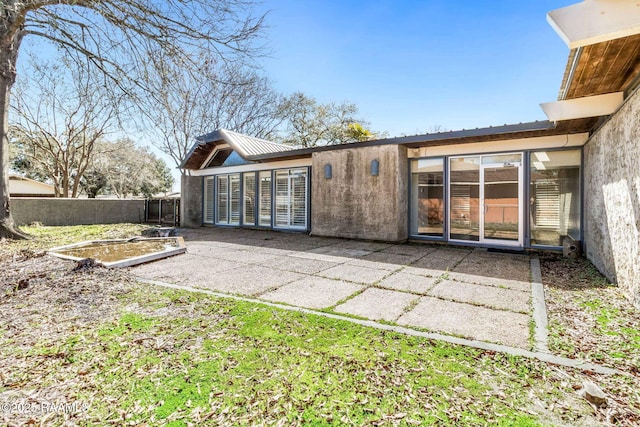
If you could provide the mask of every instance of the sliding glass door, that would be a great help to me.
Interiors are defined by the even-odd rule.
[[[457,157],[450,158],[449,169],[449,241],[467,241],[498,245],[523,246],[523,188],[522,153]]]

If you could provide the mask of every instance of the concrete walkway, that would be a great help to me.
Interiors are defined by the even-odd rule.
[[[485,250],[416,244],[393,244],[315,237],[299,234],[225,228],[204,228],[193,230],[182,230],[188,249],[186,254],[132,268],[133,273],[143,278],[290,305],[379,321],[391,322],[413,329],[417,328],[448,335],[530,350],[532,341],[529,325],[533,316],[530,264],[529,256],[489,252]]]

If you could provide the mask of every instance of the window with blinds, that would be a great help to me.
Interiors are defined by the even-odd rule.
[[[289,170],[278,170],[275,174],[275,190],[276,194],[275,207],[275,226],[279,228],[302,229],[306,229],[307,225],[307,169],[291,169]]]
[[[256,203],[255,205],[256,187],[256,177],[255,173],[244,173],[243,178],[243,224],[250,225],[255,225],[255,211]]]
[[[214,224],[214,202],[213,204],[214,196],[214,177],[205,177],[203,187],[204,187],[203,202],[203,223]]]
[[[230,201],[229,224],[238,225],[240,220],[240,177],[239,173],[234,175],[229,175]]]
[[[271,225],[271,191],[272,193],[271,171],[264,171],[259,173],[259,225],[270,227]]]
[[[226,175],[216,177],[217,183],[216,193],[217,197],[216,214],[216,223],[220,224],[224,224],[228,223],[228,176]]]
[[[220,224],[239,225],[240,217],[240,174],[234,174],[230,175],[220,175],[216,177],[216,224]]]
[[[530,198],[529,202],[530,216],[530,237],[532,245],[561,246],[565,237],[569,236],[578,241],[581,237],[581,186],[580,179],[581,151],[577,149],[554,151],[532,151],[530,158]]]

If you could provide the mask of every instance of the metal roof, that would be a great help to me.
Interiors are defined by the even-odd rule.
[[[510,139],[562,135],[574,133],[587,132],[595,125],[595,119],[582,119],[563,122],[559,124],[548,121],[541,121],[459,130],[383,139],[308,148],[296,148],[254,138],[224,130],[220,130],[200,137],[198,142],[194,147],[201,152],[191,152],[183,164],[183,167],[194,169],[201,167],[201,163],[213,147],[205,142],[225,141],[236,150],[242,147],[245,151],[243,156],[251,161],[264,162],[309,157],[315,152],[327,151],[385,145],[401,145],[411,148],[430,146],[448,145],[506,140]],[[253,150],[252,154],[247,154],[247,146],[251,146],[248,141],[258,141],[258,146],[267,151],[259,153]],[[232,138],[230,134],[234,134],[236,138]]]
[[[515,138],[521,138],[571,133],[571,131],[560,129],[553,123],[548,121],[531,122],[471,129],[441,132],[391,138],[309,148],[296,149],[283,153],[271,153],[255,156],[254,160],[273,160],[286,157],[292,158],[309,156],[314,152],[384,145],[403,145],[409,147],[416,147],[430,145],[440,145],[492,141]]]
[[[293,147],[246,135],[224,129],[219,129],[215,131],[197,138],[198,142],[205,143],[219,141],[223,141],[229,144],[239,155],[248,160],[253,156],[291,150],[295,149]]]
[[[194,169],[201,167],[197,162],[204,159],[204,157],[214,149],[217,142],[222,142],[227,144],[244,159],[250,161],[261,156],[295,150],[295,147],[293,147],[246,135],[224,129],[219,129],[210,133],[197,137],[196,142],[191,148],[180,167]]]

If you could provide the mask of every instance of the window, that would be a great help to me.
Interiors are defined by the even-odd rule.
[[[243,224],[250,225],[255,225],[255,211],[256,181],[256,177],[255,173],[247,173],[243,175],[243,185],[243,204],[244,202],[243,211]]]
[[[580,150],[567,150],[565,151],[536,151],[531,153],[530,162],[530,236],[532,245],[562,246],[563,237],[570,237],[577,240],[581,238],[581,226],[580,174],[581,154]]]
[[[214,177],[205,177],[204,179],[203,212],[203,223],[213,224],[214,220],[214,208],[213,204],[214,186]]]
[[[307,169],[291,169],[289,170],[278,170],[275,174],[275,189],[276,193],[275,214],[275,226],[279,228],[302,229],[306,229],[307,223]]]
[[[216,191],[217,202],[216,211],[216,223],[221,224],[238,225],[240,217],[240,174],[233,174],[231,175],[221,175],[216,177],[217,182]]]
[[[216,223],[228,223],[228,175],[217,176],[217,194]]]
[[[259,225],[270,227],[271,225],[271,171],[264,171],[259,173]]]
[[[411,235],[417,235],[439,237],[443,237],[444,229],[444,177],[443,158],[434,158],[432,159],[421,159],[412,161],[411,192]]]

